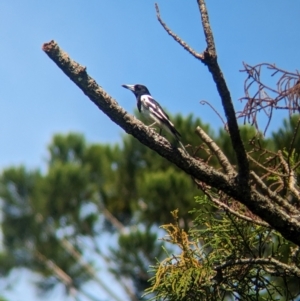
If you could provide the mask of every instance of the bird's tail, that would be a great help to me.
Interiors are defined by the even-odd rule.
[[[176,129],[174,125],[169,120],[168,123],[166,127],[165,128],[168,132],[174,136],[178,142],[185,153],[187,156],[188,154],[188,153],[185,148],[181,141],[180,142],[181,135]],[[160,133],[161,135],[161,132]]]
[[[185,153],[187,156],[188,154],[188,153],[181,141],[178,139],[178,141],[181,147]]]

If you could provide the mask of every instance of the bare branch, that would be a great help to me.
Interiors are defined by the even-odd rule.
[[[237,113],[238,118],[242,117],[243,118],[258,128],[257,115],[259,112],[263,112],[267,117],[267,123],[263,133],[265,134],[272,119],[274,109],[288,110],[290,115],[296,112],[300,112],[299,102],[300,94],[300,75],[298,72],[294,73],[278,68],[273,64],[263,63],[253,66],[243,63],[244,68],[241,72],[246,72],[248,76],[245,80],[244,85],[245,96],[239,99],[242,101],[245,99],[246,103],[243,110]],[[276,81],[273,86],[267,85],[262,79],[263,71],[268,71],[270,77],[278,76]]]
[[[206,194],[213,203],[219,207],[241,219],[254,224],[268,228],[270,228],[270,225],[267,223],[261,220],[255,219],[252,218],[244,215],[231,208],[223,202],[214,197],[209,193],[207,191],[203,192]]]
[[[287,161],[288,161],[289,169],[291,168],[290,165],[290,159],[291,155],[293,152],[295,140],[299,130],[300,126],[300,119],[299,117],[296,125],[296,126],[294,130],[292,139],[291,139],[289,148],[288,152],[288,156]]]
[[[245,258],[233,260],[226,261],[226,262],[216,267],[216,270],[224,269],[225,268],[236,265],[260,265],[264,267],[266,267],[265,266],[274,268],[282,271],[282,274],[292,276],[300,277],[300,269],[293,265],[288,265],[279,261],[280,260],[278,260],[271,257],[269,258]]]
[[[71,277],[66,273],[58,266],[57,266],[53,260],[47,259],[44,255],[37,251],[35,251],[34,255],[35,254],[36,258],[50,270],[52,271],[55,276],[58,280],[63,282],[64,284],[68,289],[70,295],[74,297],[80,293],[85,296],[89,299],[94,301],[98,301],[101,299],[97,299],[93,296],[87,293],[82,289],[79,292],[75,286]]]
[[[200,103],[200,104],[204,105],[207,104],[216,114],[220,119],[223,124],[224,128],[226,129],[227,126],[226,123],[219,112],[216,110],[212,104],[205,100],[201,100]]]
[[[207,44],[207,49],[204,53],[204,62],[207,66],[213,77],[214,82],[216,83],[217,89],[221,98],[224,111],[227,119],[230,136],[232,143],[233,148],[236,154],[239,171],[238,172],[239,176],[238,181],[244,191],[245,195],[249,196],[250,191],[249,188],[249,165],[246,153],[240,134],[235,113],[235,112],[230,93],[225,80],[223,74],[217,61],[217,56],[214,41],[213,34],[210,25],[206,5],[204,0],[197,0],[202,20],[202,22]]]
[[[78,291],[77,290],[73,282],[72,278],[58,266],[55,263],[55,262],[47,258],[41,253],[39,251],[35,251],[35,254],[36,258],[50,270],[51,270],[58,279],[63,282],[65,286],[72,290]]]
[[[221,70],[217,61],[217,57],[216,52],[213,35],[211,30],[206,6],[204,0],[197,0],[201,16],[203,28],[207,44],[207,49],[200,55],[193,50],[184,42],[173,33],[160,18],[158,7],[156,3],[156,9],[159,21],[166,31],[170,35],[180,44],[195,57],[201,60],[207,66],[213,77],[214,82],[216,83],[217,89],[221,98],[224,111],[227,119],[230,136],[237,159],[239,169],[238,176],[238,183],[244,191],[244,194],[250,197],[249,182],[249,165],[245,149],[240,135],[235,112],[231,98],[230,93]]]
[[[223,168],[227,175],[228,174],[234,176],[235,176],[236,173],[234,169],[230,163],[225,155],[218,146],[204,131],[200,126],[197,126],[196,131],[196,132],[200,137],[206,144],[209,148],[216,156],[220,164]]]
[[[296,188],[298,187],[297,184],[295,172],[292,169],[290,172],[289,179],[288,183],[290,191],[291,191],[294,196],[295,197],[296,197],[298,202],[300,202],[300,193],[298,189]]]
[[[105,217],[111,224],[113,226],[118,230],[120,234],[125,234],[126,230],[125,226],[106,208],[101,200],[100,195],[97,195],[96,197],[97,201],[96,203],[99,209],[99,211],[103,213]]]
[[[289,189],[296,198],[297,198],[298,202],[300,201],[300,193],[296,187],[297,183],[296,180],[296,176],[294,170],[291,170],[289,165],[285,160],[281,151],[278,151],[279,157],[282,164],[285,170],[288,174],[288,187]]]
[[[92,265],[90,265],[68,240],[64,239],[60,240],[61,244],[65,249],[76,261],[95,282],[110,296],[115,300],[120,301],[122,300],[115,293],[113,289],[112,289],[103,282],[98,276]]]
[[[270,200],[267,196],[263,196],[253,188],[250,192],[236,183],[235,179],[229,175],[225,175],[215,170],[206,164],[187,155],[185,155],[184,151],[173,146],[164,138],[155,132],[147,127],[141,122],[129,114],[113,99],[87,74],[86,69],[74,61],[70,59],[66,53],[60,49],[56,42],[52,41],[43,45],[43,49],[46,53],[56,64],[96,105],[101,110],[114,122],[124,129],[128,133],[132,135],[143,144],[156,152],[160,155],[176,165],[182,170],[194,178],[224,192],[229,196],[245,205],[255,214],[267,222],[287,239],[300,246],[300,224],[295,218],[291,218],[289,213]],[[244,174],[241,172],[240,177]]]
[[[204,0],[197,0],[198,5],[202,20],[202,24],[204,31],[205,36],[207,45],[207,51],[209,52],[210,56],[215,57],[217,56],[216,53],[215,45],[212,31],[210,25],[208,14],[205,2]]]
[[[276,175],[281,178],[288,177],[288,175],[287,174],[283,174],[273,169],[268,168],[266,165],[260,163],[256,160],[249,155],[251,154],[248,154],[248,158],[258,166],[268,172],[269,174]]]
[[[159,8],[157,3],[155,3],[156,12],[157,14],[157,18],[160,23],[169,35],[176,41],[186,50],[193,56],[197,59],[202,60],[204,59],[203,54],[198,53],[194,50],[185,42],[179,37],[174,33],[171,30],[163,21],[161,18]]]
[[[285,208],[290,214],[295,215],[299,214],[299,213],[295,208],[279,195],[271,190],[270,188],[266,186],[266,185],[254,171],[250,171],[252,172],[250,173],[252,177],[255,182],[259,187],[268,197],[279,205],[283,208]]]

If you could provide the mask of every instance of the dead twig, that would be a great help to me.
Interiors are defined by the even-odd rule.
[[[226,173],[227,174],[231,175],[235,175],[237,173],[236,172],[230,163],[225,155],[216,143],[209,137],[207,133],[205,133],[203,129],[199,126],[197,126],[196,131],[196,132],[214,154],[217,158],[220,164],[223,168]]]
[[[250,124],[254,124],[258,130],[259,126],[257,120],[257,114],[263,112],[267,118],[267,123],[264,130],[264,135],[266,132],[272,119],[274,110],[288,110],[290,115],[296,112],[300,112],[299,102],[300,94],[300,75],[298,71],[294,72],[289,72],[278,67],[273,64],[263,63],[253,66],[243,63],[244,67],[241,71],[246,73],[248,75],[244,83],[244,90],[245,96],[239,99],[242,101],[246,101],[243,111],[237,112],[237,118],[244,118],[244,122],[247,120]],[[269,77],[278,76],[273,85],[267,84],[265,78],[265,71],[269,71]]]

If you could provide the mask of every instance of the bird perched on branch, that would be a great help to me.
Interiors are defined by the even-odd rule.
[[[149,91],[146,86],[139,84],[131,85],[126,85],[125,84],[121,86],[126,88],[133,92],[136,97],[137,101],[137,105],[139,112],[143,114],[145,117],[149,118],[155,122],[148,127],[153,127],[156,123],[160,129],[160,135],[163,128],[172,135],[178,141],[185,153],[187,153],[185,148],[180,140],[181,135],[176,129],[174,125],[170,120],[168,115],[162,108],[158,102],[152,97]]]

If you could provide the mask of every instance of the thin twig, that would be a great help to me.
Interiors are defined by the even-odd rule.
[[[201,15],[202,23],[206,40],[207,46],[207,51],[209,52],[210,56],[212,56],[216,57],[216,52],[214,40],[212,31],[210,25],[207,9],[204,0],[197,0],[199,10]]]
[[[293,134],[293,136],[290,143],[288,153],[287,162],[288,160],[289,169],[291,169],[290,162],[290,157],[293,151],[293,149],[296,137],[299,130],[300,123],[300,119],[299,117],[295,128]]]
[[[93,279],[107,294],[111,296],[114,300],[121,301],[122,299],[118,297],[113,289],[103,282],[103,280],[99,277],[98,276],[95,270],[92,266],[92,265],[87,262],[83,257],[67,239],[63,239],[59,242],[61,242],[61,244],[65,249],[76,261],[85,271],[86,273],[90,275],[91,279]]]
[[[248,222],[261,226],[268,228],[270,228],[270,225],[267,223],[261,220],[255,220],[240,213],[231,208],[227,205],[221,201],[220,201],[212,196],[211,194],[206,191],[205,193],[213,203],[222,208],[226,211],[229,212],[239,218]]]
[[[283,208],[287,210],[287,212],[294,215],[298,215],[299,213],[296,209],[278,194],[274,192],[268,187],[267,186],[254,171],[250,171],[252,172],[250,173],[252,177],[255,182],[264,193],[268,195],[271,199]]]
[[[278,154],[281,162],[285,170],[288,174],[288,188],[297,199],[298,203],[300,200],[300,193],[299,191],[296,187],[297,184],[296,180],[296,176],[294,170],[291,170],[289,165],[285,160],[281,151],[278,151]]]
[[[206,144],[213,153],[214,153],[218,160],[220,164],[223,168],[226,173],[232,176],[235,176],[236,172],[230,163],[225,155],[219,147],[208,135],[200,126],[197,126],[196,131],[196,132],[200,137]]]
[[[96,203],[99,209],[99,211],[103,213],[105,217],[111,224],[113,226],[118,230],[120,234],[124,234],[126,233],[126,229],[124,225],[106,208],[101,200],[99,193],[96,197],[97,202]]]
[[[272,266],[275,268],[282,270],[284,275],[288,275],[293,276],[300,277],[300,269],[293,265],[289,265],[281,262],[274,258],[271,257],[267,258],[245,258],[227,261],[222,264],[215,267],[216,270],[218,270],[237,265],[260,265],[264,267],[265,265],[268,266]]]
[[[239,99],[242,101],[247,100],[243,110],[237,113],[238,118],[242,117],[243,118],[258,128],[257,119],[257,114],[262,111],[267,117],[267,122],[264,131],[265,134],[272,120],[274,109],[283,109],[288,110],[290,115],[300,111],[299,103],[300,91],[300,76],[298,72],[294,73],[281,69],[271,64],[263,63],[253,66],[243,63],[244,67],[241,71],[247,73],[247,77],[244,82],[244,90],[245,96]],[[262,81],[262,74],[265,69],[272,71],[270,76],[279,75],[279,78],[274,85],[267,85],[263,79]],[[268,93],[273,96],[272,98]]]
[[[203,54],[198,53],[194,50],[185,42],[179,37],[174,33],[171,30],[161,18],[159,8],[157,3],[155,3],[155,7],[157,15],[157,18],[160,23],[167,33],[186,50],[193,56],[197,59],[201,60],[202,61],[204,59]]]
[[[205,105],[205,104],[209,106],[216,114],[220,119],[223,124],[224,127],[226,127],[226,123],[219,112],[214,108],[214,106],[205,100],[201,100],[200,103],[200,104]]]
[[[258,166],[265,170],[266,171],[273,175],[277,175],[277,176],[282,178],[286,177],[287,179],[288,175],[289,174],[283,174],[276,171],[272,169],[267,168],[265,165],[260,163],[248,154],[248,158]]]
[[[58,266],[56,264],[53,260],[48,259],[48,258],[38,251],[36,250],[34,254],[36,258],[50,270],[52,271],[56,278],[57,278],[64,283],[64,285],[70,289],[72,289],[76,290],[76,289],[71,276],[70,276]]]

